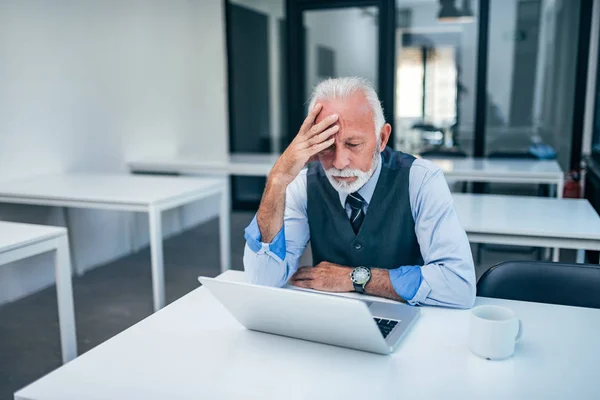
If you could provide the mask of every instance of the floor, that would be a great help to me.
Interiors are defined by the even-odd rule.
[[[153,309],[151,289],[150,250],[146,248],[138,252],[95,269],[73,280],[78,348],[80,355],[150,315]],[[14,392],[60,366],[61,360],[55,285],[38,293],[0,307],[0,400],[11,399]],[[215,276],[220,273],[219,252],[218,220],[214,219],[193,229],[164,241],[166,296],[168,302],[172,302],[198,287],[197,276]],[[244,244],[243,229],[252,219],[252,213],[233,213],[232,218],[232,232],[236,232],[231,239],[233,268],[241,269]]]
[[[149,264],[150,256],[148,248],[90,271],[81,277],[73,278],[78,344],[80,355],[148,316],[152,313],[151,279]],[[0,399],[12,399],[13,392],[30,383],[60,366],[61,362],[55,288],[54,286],[30,296],[0,307]],[[167,302],[172,302],[199,286],[196,279],[198,275],[216,276],[219,272],[218,220],[215,219],[165,241],[164,246]],[[251,221],[253,214],[245,212],[235,212],[232,216],[232,261],[234,269],[241,269],[244,244],[243,229]],[[484,251],[481,265],[477,266],[477,277],[491,266],[503,260],[516,259],[532,259],[535,254],[504,253]],[[575,258],[572,254],[566,253],[564,257]]]

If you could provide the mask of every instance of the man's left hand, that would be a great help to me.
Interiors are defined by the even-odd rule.
[[[350,275],[354,268],[342,266],[328,262],[322,262],[314,267],[300,267],[290,279],[289,283],[295,286],[329,292],[349,292],[354,290]]]

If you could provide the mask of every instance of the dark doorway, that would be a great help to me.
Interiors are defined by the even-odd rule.
[[[228,8],[229,19],[227,24],[229,53],[228,63],[229,75],[229,93],[230,153],[267,153],[271,152],[269,102],[269,51],[268,16],[252,9],[229,3]],[[255,208],[260,200],[265,183],[265,178],[257,177],[232,177],[232,204],[234,209]]]

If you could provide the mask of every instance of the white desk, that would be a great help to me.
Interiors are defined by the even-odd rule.
[[[55,273],[61,346],[63,363],[67,363],[77,356],[76,329],[75,325],[69,247],[66,228],[6,222],[0,221],[0,266],[6,264],[47,252],[54,251],[55,257]]]
[[[441,168],[446,178],[467,182],[483,182],[545,184],[556,185],[557,192],[556,193],[557,197],[562,197],[564,182],[564,174],[558,163],[553,160],[535,160],[501,159],[469,158],[431,158],[430,160]]]
[[[600,395],[598,377],[600,310],[481,298],[477,298],[477,304],[500,304],[512,308],[523,321],[524,333],[514,356],[506,361],[487,361],[473,355],[467,348],[469,311],[424,307],[421,317],[394,355],[384,356],[244,330],[204,288],[200,288],[18,392],[14,397],[19,400],[120,399],[234,399],[369,399],[392,398],[419,399],[533,399],[554,398],[599,399]],[[241,272],[229,271],[221,276],[233,280],[243,279]]]
[[[554,199],[534,197],[474,195],[455,194],[455,199],[458,213],[471,241],[481,243],[509,244],[527,246],[554,247],[553,260],[558,262],[559,250],[553,244],[560,244],[562,248],[571,248],[591,250],[599,250],[600,230],[600,219],[586,200],[568,200],[563,203]],[[443,170],[446,178],[462,181],[546,184],[556,185],[556,196],[562,197],[564,182],[563,172],[556,161],[488,159],[467,158],[463,159],[439,159],[430,159]],[[276,159],[277,155],[233,154],[228,162],[216,163],[198,161],[191,157],[184,158],[176,157],[151,158],[128,163],[130,169],[135,172],[165,172],[187,174],[245,175],[266,176]],[[578,253],[578,261],[583,263],[583,251]]]
[[[74,174],[47,176],[14,182],[3,183],[0,187],[0,202],[21,204],[128,211],[148,213],[152,271],[154,310],[164,307],[165,301],[163,252],[162,243],[162,212],[171,209],[202,200],[213,195],[221,195],[220,220],[220,251],[222,271],[228,269],[230,264],[229,203],[228,185],[223,179],[191,178],[120,175]]]
[[[128,162],[129,169],[134,172],[171,173],[190,174],[195,175],[199,174],[231,176],[253,176],[266,177],[279,156],[274,154],[230,154],[229,160],[221,162],[207,161],[202,161],[197,158],[189,156],[159,157],[151,157],[134,161]]]
[[[470,242],[542,247],[564,248],[582,250],[600,250],[600,217],[586,199],[565,199],[479,194],[463,194],[453,193],[455,207],[458,217],[469,238]],[[583,262],[581,250],[578,254],[578,262]],[[554,261],[558,261],[558,251],[554,251]]]
[[[564,184],[564,175],[557,161],[486,159],[467,158],[463,159],[445,159],[439,158],[430,160],[440,167],[447,178],[460,181],[477,182],[493,182],[516,183],[547,184],[557,185],[557,195],[561,198]],[[279,155],[267,154],[231,154],[228,161],[220,162],[201,161],[197,158],[189,156],[153,157],[127,162],[131,171],[137,172],[172,173],[189,174],[208,174],[246,176],[267,176]]]

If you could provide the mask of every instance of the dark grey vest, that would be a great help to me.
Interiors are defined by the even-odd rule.
[[[347,214],[340,202],[338,193],[331,185],[320,163],[309,164],[307,175],[307,209],[313,260],[314,265],[326,261],[352,267],[361,266],[390,269],[408,265],[422,265],[423,261],[415,232],[415,226],[411,210],[409,196],[409,175],[411,166],[415,157],[386,148],[382,154],[382,167],[377,184],[362,225],[357,235],[353,231]]]

